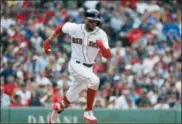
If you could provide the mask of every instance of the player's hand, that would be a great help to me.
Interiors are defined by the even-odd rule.
[[[99,48],[103,48],[104,46],[102,41],[100,40],[96,40],[96,43]]]
[[[46,41],[44,42],[43,43],[44,51],[48,56],[50,54],[51,50],[51,46],[49,42],[50,41]]]

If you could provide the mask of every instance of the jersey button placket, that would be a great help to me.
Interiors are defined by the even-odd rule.
[[[87,53],[88,47],[87,49],[88,45],[87,47],[88,43],[88,40],[87,42],[88,36],[88,35],[85,31],[85,36],[83,44],[83,52],[85,60],[85,63],[88,63],[88,58]]]

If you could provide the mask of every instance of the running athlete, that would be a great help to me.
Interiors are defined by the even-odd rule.
[[[56,28],[55,30],[50,36],[43,44],[44,49],[45,53],[49,55],[51,51],[51,41],[56,38],[56,37],[62,33],[65,33],[71,36],[71,51],[72,49],[71,57],[68,68],[70,75],[73,79],[73,81],[64,97],[64,99],[58,103],[54,103],[53,106],[53,111],[50,117],[49,118],[49,124],[56,123],[57,118],[60,113],[66,108],[67,108],[69,104],[73,102],[79,97],[79,93],[84,89],[86,88],[87,90],[87,105],[84,112],[83,117],[84,121],[88,122],[89,123],[97,123],[97,118],[94,116],[93,111],[93,105],[96,95],[98,88],[100,82],[98,77],[93,71],[93,66],[96,58],[99,52],[99,50],[104,58],[110,59],[112,55],[111,54],[110,48],[108,44],[108,39],[106,33],[100,28],[98,26],[101,22],[99,18],[99,13],[97,10],[93,9],[88,9],[85,14],[84,24],[79,24],[68,22]]]

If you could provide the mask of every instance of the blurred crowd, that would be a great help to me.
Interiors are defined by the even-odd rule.
[[[1,63],[0,67],[1,83],[1,107],[19,107],[34,106],[51,107],[54,102],[60,102],[72,81],[68,72],[68,64],[70,56],[70,37],[64,34],[59,36],[58,39],[54,40],[52,46],[53,51],[50,56],[45,55],[42,48],[42,44],[56,27],[68,21],[78,23],[84,22],[84,11],[89,8],[94,8],[100,11],[100,15],[102,23],[100,27],[107,33],[113,56],[110,60],[106,60],[102,56],[98,56],[94,68],[94,72],[100,77],[100,85],[95,104],[95,108],[124,109],[153,108],[154,109],[169,109],[171,108],[180,109],[182,104],[181,93],[181,64],[182,60],[181,51],[181,21],[180,1],[176,0],[168,1],[159,1],[153,0],[149,1],[141,0],[132,0],[110,1],[106,0],[98,1],[85,1],[81,0],[75,1],[50,1],[46,0],[34,1],[10,1],[2,0],[1,5],[1,52],[0,57]],[[86,104],[86,92],[85,90],[80,93],[80,98],[69,107],[76,108],[84,108]]]

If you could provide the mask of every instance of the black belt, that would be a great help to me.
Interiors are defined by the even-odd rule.
[[[87,67],[91,67],[95,64],[90,64],[82,63],[82,64]],[[76,63],[81,64],[81,62],[80,61],[76,61]]]

